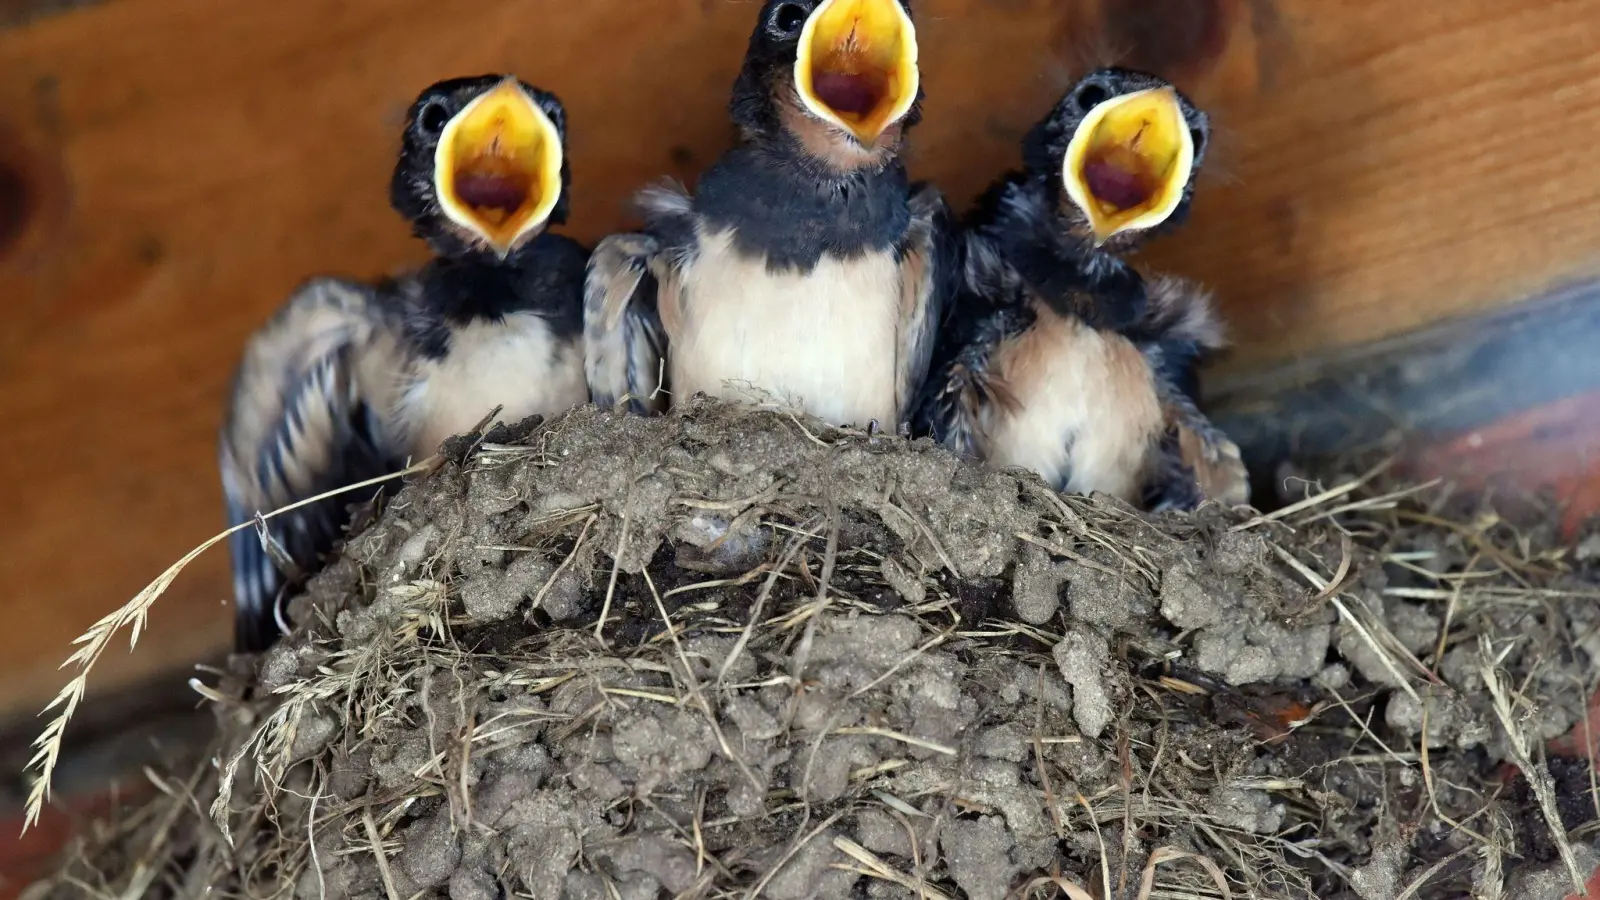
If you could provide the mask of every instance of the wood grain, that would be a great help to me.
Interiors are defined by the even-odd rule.
[[[418,89],[441,77],[508,69],[561,94],[570,108],[575,181],[573,233],[590,240],[626,221],[626,197],[662,174],[691,179],[730,139],[723,106],[757,5],[749,0],[287,0],[246,4],[111,0],[0,33],[0,420],[11,426],[0,450],[0,556],[7,564],[0,711],[35,706],[57,688],[68,640],[222,523],[212,443],[223,389],[241,342],[303,276],[316,272],[375,275],[418,260],[421,251],[384,202],[400,113]],[[1599,124],[1600,0],[1454,0],[1450,4],[1364,0],[924,0],[918,16],[929,105],[913,151],[914,168],[962,202],[1015,160],[1017,138],[1087,63],[1123,58],[1170,75],[1213,111],[1220,134],[1191,228],[1152,253],[1154,262],[1213,282],[1241,340],[1236,365],[1247,366],[1388,334],[1443,317],[1495,306],[1600,270],[1600,171],[1586,163]],[[159,604],[139,654],[108,659],[101,686],[192,660],[226,641],[228,613],[224,552],[204,557]]]

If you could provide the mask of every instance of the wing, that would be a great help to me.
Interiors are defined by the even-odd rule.
[[[1018,402],[990,365],[992,353],[1001,342],[1027,330],[1035,316],[1023,297],[1023,287],[987,240],[975,232],[961,238],[955,295],[942,318],[928,377],[913,412],[912,429],[915,436],[928,436],[960,454],[974,457],[982,455],[980,420],[983,409],[996,405],[1014,410]]]
[[[385,393],[398,380],[400,349],[371,287],[323,278],[301,286],[283,309],[250,339],[235,378],[220,442],[220,464],[230,527],[326,491],[394,471],[400,462],[383,426],[382,414],[393,399]],[[236,644],[242,652],[257,652],[269,646],[280,632],[282,590],[287,583],[310,571],[341,536],[348,505],[366,498],[340,495],[267,520],[264,537],[252,528],[231,536],[236,606]]]
[[[1172,276],[1156,275],[1145,280],[1148,304],[1142,318],[1122,331],[1147,357],[1157,378],[1176,388],[1194,402],[1199,400],[1198,369],[1206,361],[1222,351],[1227,345],[1223,324],[1215,312],[1210,294],[1196,282]]]
[[[1222,323],[1215,314],[1209,293],[1192,281],[1159,275],[1148,280],[1149,305],[1142,320],[1127,332],[1148,361],[1155,376],[1166,430],[1147,491],[1146,502],[1151,509],[1192,509],[1209,498],[1230,506],[1249,503],[1249,479],[1238,446],[1212,424],[1199,408],[1198,366],[1226,346]]]
[[[670,184],[642,190],[637,201],[647,223],[643,233],[613,235],[599,242],[589,260],[584,289],[585,370],[593,403],[610,407],[626,396],[630,411],[647,415],[667,408],[670,397],[665,365],[671,324],[677,312],[676,248],[685,245],[693,235],[694,221],[690,198],[681,186]]]
[[[917,399],[927,382],[940,331],[957,292],[961,262],[961,244],[949,209],[941,193],[930,184],[913,186],[910,201],[912,220],[899,259],[902,290],[897,353],[896,405],[902,422],[914,417]]]
[[[648,414],[662,411],[666,407],[665,378],[666,338],[659,311],[660,281],[656,274],[662,263],[662,246],[656,238],[643,234],[619,234],[602,239],[588,262],[584,291],[585,372],[592,402],[608,408],[626,396],[630,412]]]

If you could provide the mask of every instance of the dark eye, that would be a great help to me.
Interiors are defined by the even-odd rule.
[[[806,6],[798,3],[781,3],[773,11],[769,20],[771,29],[776,34],[787,37],[795,36],[800,33],[809,17],[810,13]]]
[[[1082,112],[1087,113],[1110,98],[1109,92],[1103,85],[1096,83],[1089,83],[1080,88],[1077,95],[1077,105]]]
[[[431,101],[418,112],[417,120],[421,128],[426,132],[432,134],[440,134],[450,119],[450,115],[444,104],[438,101]]]

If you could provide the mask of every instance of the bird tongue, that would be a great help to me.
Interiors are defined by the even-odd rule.
[[[1084,182],[1094,197],[1119,211],[1133,208],[1147,202],[1154,193],[1147,176],[1136,168],[1132,170],[1108,159],[1100,158],[1087,161],[1083,169]]]
[[[868,115],[877,105],[883,96],[881,79],[862,74],[819,72],[813,78],[813,92],[820,101],[838,113],[860,116]]]
[[[529,179],[524,175],[512,174],[463,172],[457,174],[454,185],[456,194],[464,204],[480,210],[493,210],[509,215],[522,206],[529,193]]]

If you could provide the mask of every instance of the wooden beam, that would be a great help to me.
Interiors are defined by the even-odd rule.
[[[212,444],[225,383],[242,341],[302,277],[315,272],[376,275],[419,260],[421,250],[385,206],[385,189],[401,111],[420,87],[444,76],[510,69],[563,95],[573,119],[574,233],[590,240],[626,222],[625,200],[635,188],[664,174],[689,179],[730,141],[723,107],[757,4],[724,0],[291,0],[246,4],[111,0],[0,32],[0,416],[9,427],[0,452],[0,557],[7,563],[8,639],[0,644],[0,710],[38,705],[59,686],[67,641],[222,524]],[[1016,158],[1016,140],[1087,63],[1115,57],[1169,74],[1213,111],[1220,134],[1191,228],[1153,252],[1151,261],[1214,283],[1240,340],[1235,369],[1388,335],[1452,314],[1493,307],[1600,269],[1600,171],[1587,164],[1600,110],[1586,100],[1600,82],[1600,0],[1454,0],[1448,4],[1306,0],[926,0],[918,5],[929,106],[914,140],[913,167],[962,203]],[[224,553],[204,557],[157,606],[140,654],[109,657],[97,685],[140,676],[220,647],[229,629]]]
[[[1429,441],[1462,435],[1483,425],[1559,401],[1600,390],[1600,356],[1593,351],[1600,342],[1600,281],[1568,287],[1497,313],[1465,317],[1319,357],[1251,371],[1207,378],[1204,397],[1214,419],[1239,443],[1252,467],[1265,468],[1285,460],[1372,450],[1399,434]],[[1570,448],[1573,452],[1592,452],[1592,447],[1582,443]]]
[[[1506,485],[1524,493],[1554,492],[1565,509],[1567,529],[1600,512],[1600,363],[1600,281],[1571,286],[1496,313],[1465,317],[1312,359],[1206,380],[1206,400],[1214,421],[1237,441],[1254,476],[1256,505],[1269,506],[1283,487],[1275,481],[1281,462],[1393,450],[1419,479],[1445,476],[1464,490]]]

